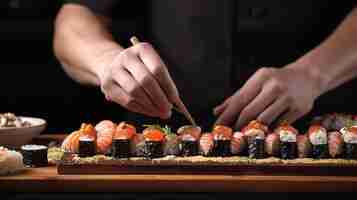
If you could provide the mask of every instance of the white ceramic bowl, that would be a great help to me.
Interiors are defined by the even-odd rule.
[[[23,121],[27,121],[31,123],[31,126],[27,127],[15,128],[16,127],[6,128],[0,128],[0,146],[4,146],[8,148],[15,149],[19,149],[22,145],[29,144],[30,144],[35,137],[40,135],[41,132],[43,132],[47,125],[47,123],[44,119],[29,117],[23,117],[19,116]]]

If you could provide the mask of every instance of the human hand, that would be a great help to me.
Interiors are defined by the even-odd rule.
[[[321,95],[322,91],[319,77],[314,74],[306,67],[297,67],[293,64],[283,68],[263,68],[257,71],[245,84],[241,89],[219,106],[214,109],[215,116],[220,116],[215,124],[234,125],[237,130],[250,121],[255,119],[269,125],[276,120],[292,123],[301,117],[310,112],[313,107],[315,100]]]
[[[133,112],[144,114],[153,117],[159,117],[163,119],[168,119],[171,115],[172,104],[169,102],[177,102],[178,96],[178,91],[163,61],[153,47],[148,43],[139,43],[118,53],[109,66],[105,67],[102,72],[98,75],[99,77],[102,91],[108,100],[113,101]]]

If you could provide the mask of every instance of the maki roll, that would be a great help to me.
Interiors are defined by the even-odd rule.
[[[309,139],[312,145],[312,157],[315,159],[320,159],[327,158],[329,154],[328,151],[328,147],[327,132],[325,128],[319,125],[314,125],[309,128],[308,133]]]
[[[79,142],[78,151],[79,157],[91,157],[95,155],[96,155],[96,147],[97,133],[94,127],[90,124],[82,124],[79,135]]]
[[[357,159],[357,127],[354,126],[349,128],[344,128],[340,131],[343,135],[343,139],[345,143],[345,155],[347,159]]]
[[[279,135],[280,143],[280,155],[282,159],[295,159],[297,155],[297,145],[296,140],[297,142],[297,137],[298,131],[293,127],[289,125],[285,124],[281,125],[274,131]]]
[[[184,126],[180,128],[179,128],[177,132],[180,137],[181,142],[180,143],[180,155],[185,156],[195,156],[199,154],[199,141],[201,134],[201,128],[197,126]]]
[[[265,147],[264,149],[265,143],[265,138],[266,134],[268,131],[268,127],[261,123],[257,121],[251,121],[247,126],[243,128],[242,132],[247,139],[248,145],[248,154],[249,158],[259,159],[263,159],[265,154]]]
[[[307,135],[305,134],[303,135],[298,135],[297,138],[297,150],[298,158],[307,158],[311,156],[312,150],[312,145]]]
[[[243,133],[241,132],[235,132],[232,137],[231,142],[231,154],[234,155],[243,155],[247,145],[247,143]]]
[[[230,156],[231,154],[231,140],[233,132],[234,131],[230,128],[225,126],[220,125],[216,125],[213,129],[212,131],[213,137],[213,148],[212,152],[213,156],[219,157],[223,157]]]
[[[144,149],[144,156],[149,159],[152,159],[162,157],[164,156],[163,148],[165,140],[165,133],[161,130],[163,129],[152,127],[148,127],[150,128],[146,128],[143,132],[144,140],[145,140]]]
[[[203,133],[201,137],[199,143],[199,147],[200,153],[204,156],[212,156],[213,147],[214,143],[213,141],[213,137],[212,133]]]
[[[342,134],[339,132],[336,131],[328,133],[328,141],[329,153],[332,158],[338,158],[342,157],[344,148],[344,143]]]
[[[112,156],[115,158],[119,159],[126,158],[130,158],[131,154],[131,142],[132,138],[136,135],[136,128],[132,125],[131,125],[124,122],[120,123],[116,129],[113,140],[112,145]]]
[[[34,167],[39,167],[48,165],[48,156],[47,158],[48,152],[48,148],[47,146],[39,145],[24,145],[21,147],[21,151],[23,158],[23,162],[25,166]]]
[[[265,141],[265,151],[267,155],[275,157],[279,157],[280,153],[280,141],[279,134],[278,134],[274,132],[269,134],[268,134]]]

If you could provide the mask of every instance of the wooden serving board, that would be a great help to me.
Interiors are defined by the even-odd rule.
[[[230,162],[228,163],[212,161],[199,163],[190,161],[189,159],[183,160],[132,160],[106,160],[100,161],[95,164],[83,163],[81,164],[73,162],[71,158],[72,155],[66,154],[57,167],[58,174],[65,175],[74,175],[91,174],[95,175],[126,174],[156,174],[177,175],[181,174],[190,175],[264,175],[313,176],[357,176],[357,164],[339,164],[335,163],[318,165],[320,164],[302,163],[291,164],[283,163],[238,163]]]

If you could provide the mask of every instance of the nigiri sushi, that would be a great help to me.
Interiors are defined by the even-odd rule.
[[[214,143],[213,141],[213,137],[212,133],[203,133],[201,137],[199,143],[200,153],[204,156],[212,156],[212,152]]]
[[[269,134],[268,134],[265,141],[265,148],[266,154],[270,156],[279,157],[280,153],[280,141],[279,134],[278,134],[274,132]]]
[[[113,137],[115,132],[116,126],[113,122],[108,120],[106,120],[99,122],[95,127],[95,128],[97,132],[97,149],[98,153],[104,154],[108,154],[112,145]]]
[[[79,140],[80,134],[80,130],[76,130],[66,137],[62,143],[61,147],[65,152],[78,153]]]
[[[343,137],[341,133],[337,131],[333,131],[335,132],[329,132],[328,135],[328,141],[329,153],[332,158],[338,158],[342,156],[344,152],[344,144]]]
[[[143,132],[144,139],[145,141],[144,152],[144,156],[149,159],[157,158],[162,157],[164,156],[163,147],[165,139],[165,134],[161,129],[149,127],[150,128],[146,128]]]
[[[199,146],[198,142],[200,138],[201,134],[201,128],[197,126],[184,126],[180,128],[179,128],[177,132],[180,137],[181,142],[180,147],[180,151],[182,156],[193,156],[198,155],[199,151]]]
[[[131,155],[131,142],[132,138],[136,135],[136,128],[132,125],[129,124],[125,122],[121,122],[118,126],[115,131],[113,139],[112,150],[112,156],[119,159],[124,158],[129,158]]]
[[[298,135],[297,138],[297,145],[298,157],[301,158],[307,158],[311,156],[312,152],[312,145],[307,135],[305,134],[303,135]]]
[[[327,158],[329,153],[328,152],[328,143],[327,132],[325,128],[319,125],[314,125],[309,128],[308,133],[309,139],[313,147],[312,152],[312,156],[314,159],[318,159]]]
[[[265,138],[266,134],[268,131],[268,127],[265,125],[257,121],[251,121],[247,126],[242,129],[242,133],[246,136],[248,143],[248,153],[250,158],[260,159],[264,158],[265,150],[264,148],[265,144]]]
[[[134,135],[131,144],[131,155],[134,156],[140,157],[144,157],[145,141],[143,134],[139,133],[138,133]]]
[[[283,124],[279,126],[275,131],[279,136],[280,142],[280,155],[282,159],[295,159],[297,155],[296,154],[297,149],[297,145],[296,143],[298,131],[293,127],[289,125],[285,124]]]
[[[212,131],[213,137],[213,150],[212,152],[214,156],[221,157],[230,156],[231,154],[231,140],[233,132],[234,131],[230,128],[225,126],[220,125],[216,125],[213,129]]]
[[[340,131],[343,135],[343,139],[345,143],[345,155],[347,159],[357,159],[357,127],[353,126],[349,128],[344,128]]]
[[[90,157],[96,155],[96,147],[97,133],[95,129],[91,124],[87,124],[83,123],[80,130],[79,143],[78,149],[78,153],[80,157]]]
[[[234,155],[242,155],[246,152],[244,152],[247,146],[247,142],[245,136],[244,138],[244,134],[241,132],[235,132],[232,137],[231,142],[231,154]]]

